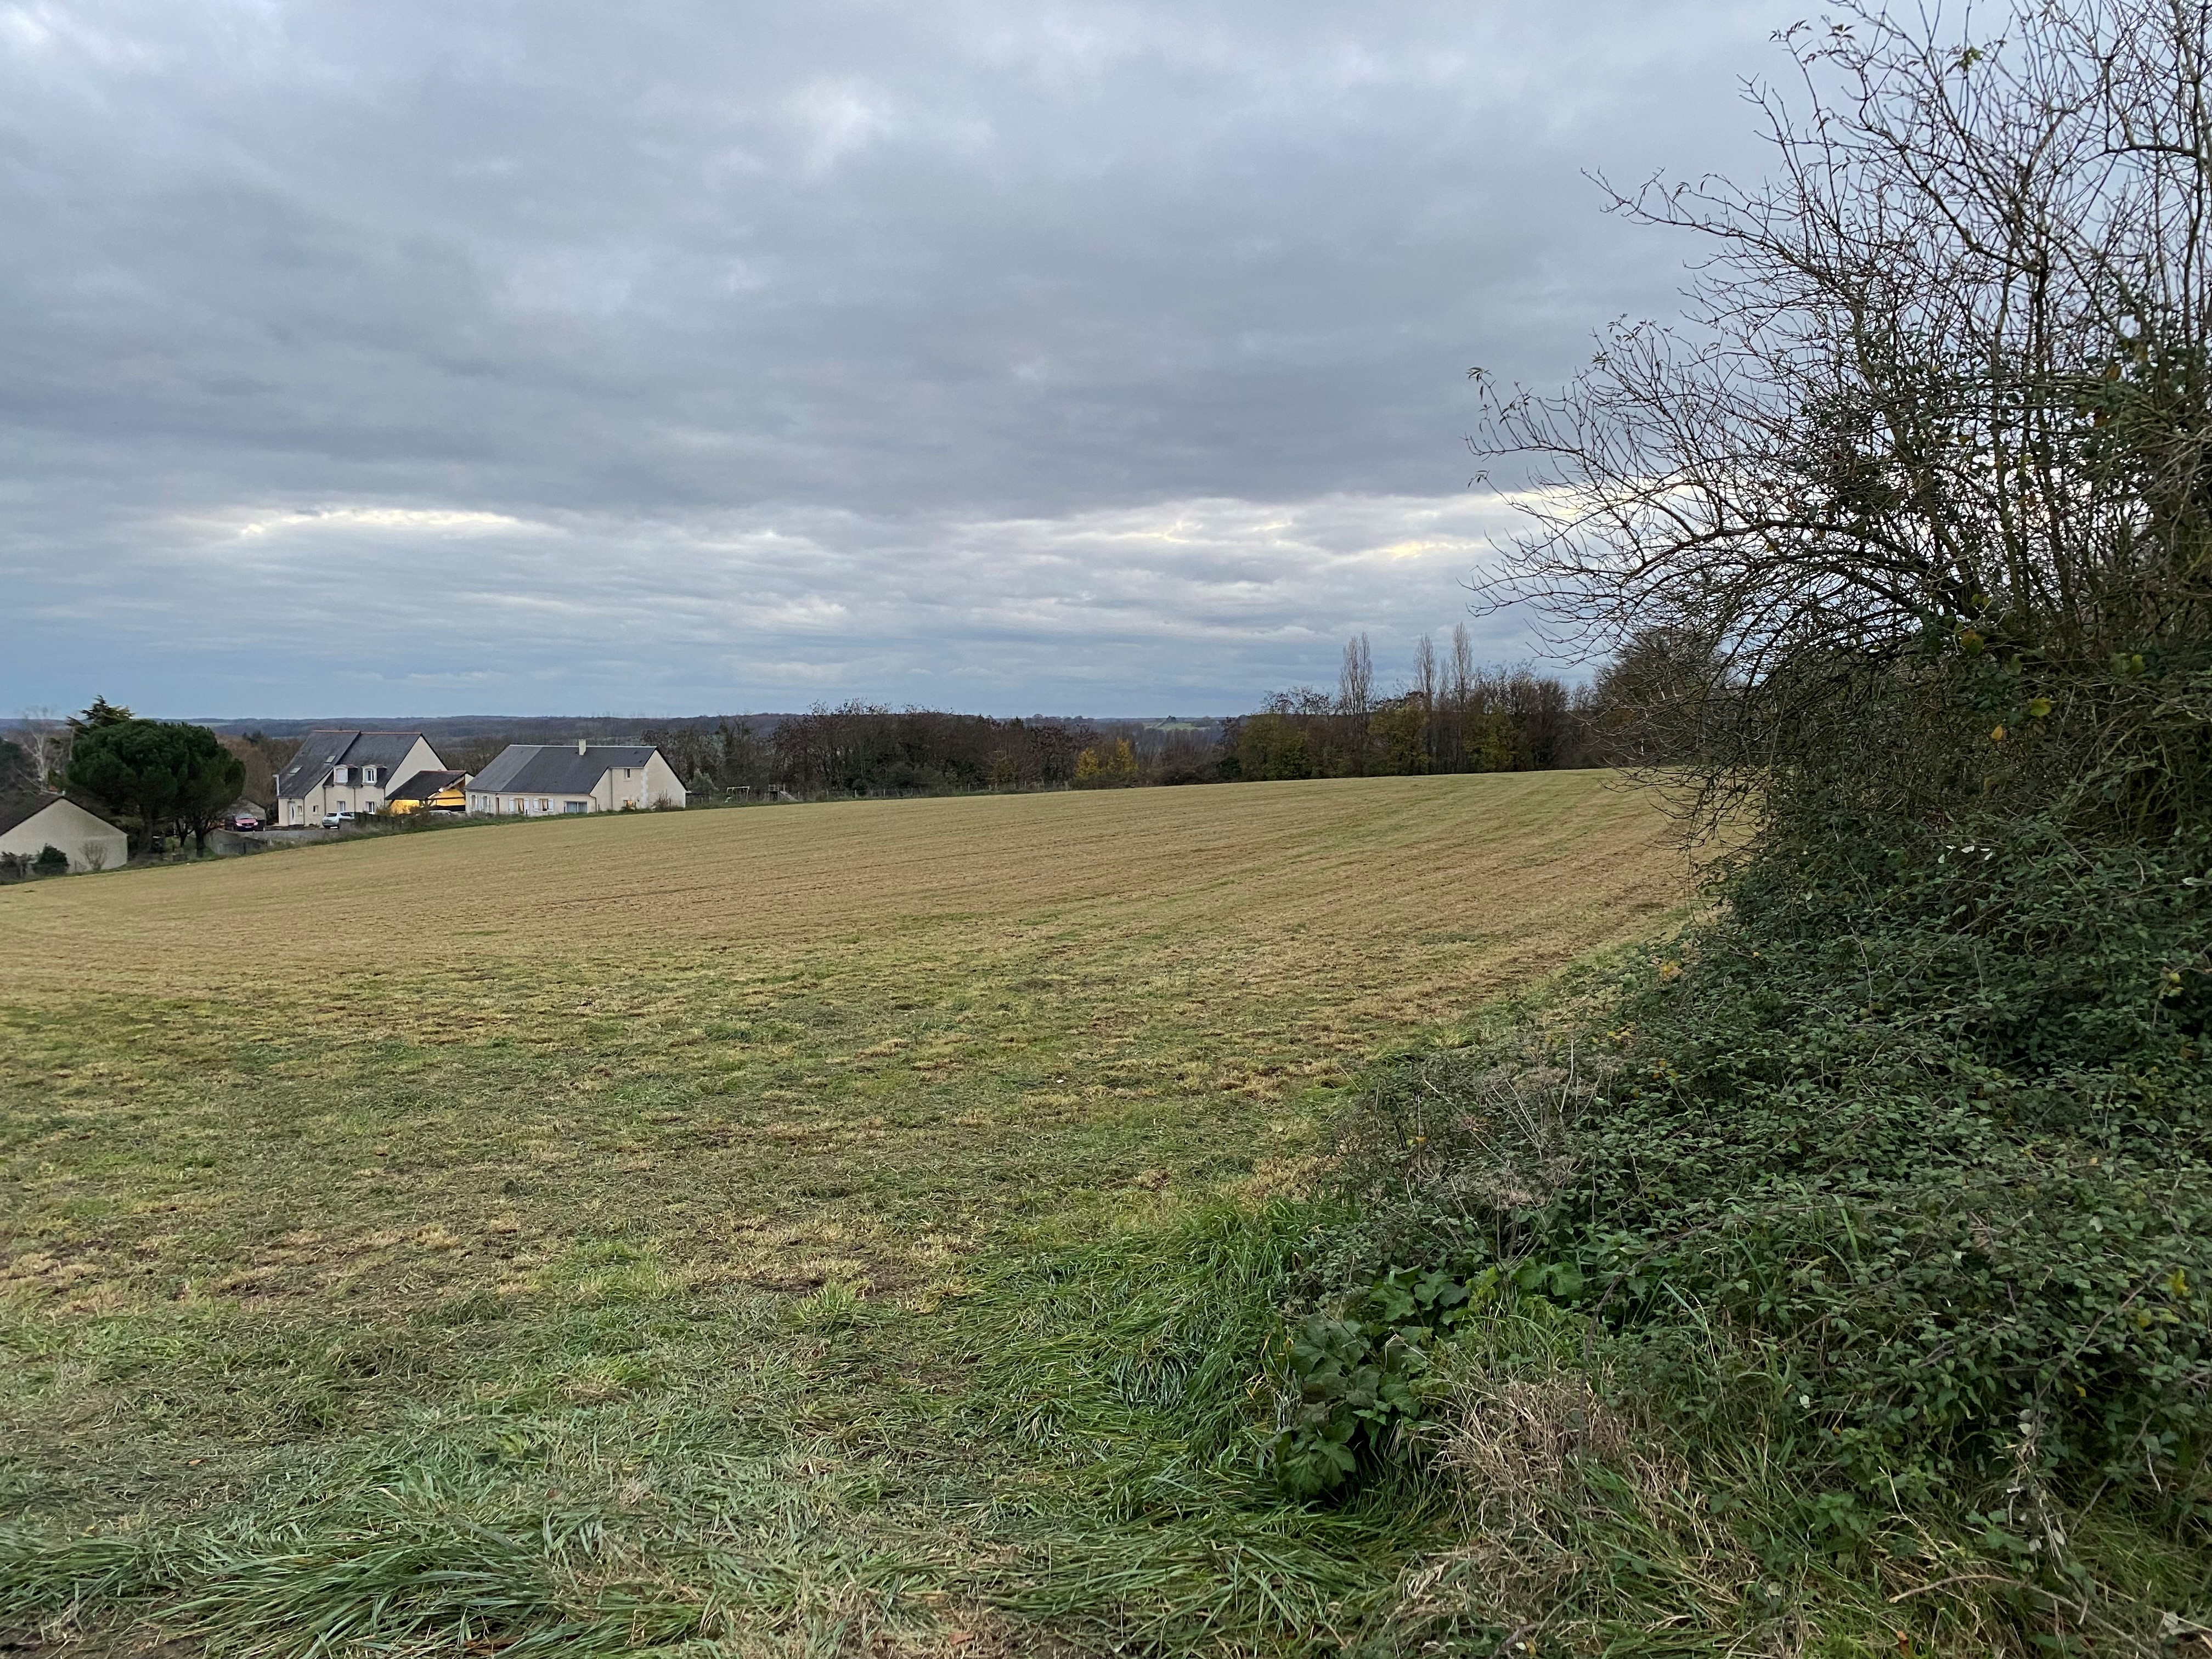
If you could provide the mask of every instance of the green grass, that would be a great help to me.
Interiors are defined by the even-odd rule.
[[[1541,775],[878,804],[531,824],[497,834],[404,837],[0,890],[0,1626],[123,1652],[158,1638],[223,1652],[453,1651],[465,1641],[575,1653],[708,1644],[725,1653],[1329,1652],[1370,1618],[1431,1531],[1436,1495],[1408,1486],[1334,1510],[1290,1505],[1256,1480],[1239,1440],[1323,1124],[1368,1055],[1440,1036],[1480,1004],[1668,920],[1684,874],[1650,806],[1595,775]]]

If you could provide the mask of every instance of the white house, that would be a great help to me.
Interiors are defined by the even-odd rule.
[[[472,813],[540,815],[684,806],[688,795],[684,785],[656,746],[647,744],[592,744],[580,739],[572,745],[508,745],[467,785],[468,810]]]
[[[124,831],[76,802],[59,794],[42,794],[0,804],[0,855],[34,859],[49,845],[66,854],[72,874],[124,866],[128,859],[128,838]]]
[[[422,771],[444,770],[443,763],[420,732],[342,731],[319,731],[308,733],[295,757],[276,780],[276,826],[312,826],[333,811],[374,812],[382,809],[391,789]]]

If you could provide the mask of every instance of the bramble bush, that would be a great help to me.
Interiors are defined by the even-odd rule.
[[[1747,1380],[1765,1392],[1776,1455],[1881,1510],[1971,1495],[2028,1474],[2079,1500],[2138,1498],[2169,1518],[2200,1522],[2212,1314],[2212,836],[2190,831],[2154,845],[2094,846],[2039,817],[1963,840],[1836,819],[1765,846],[1728,879],[1726,912],[1630,969],[1593,1028],[1549,1039],[1544,1064],[1492,1052],[1410,1063],[1377,1090],[1348,1138],[1347,1177],[1363,1218],[1321,1246],[1320,1304],[1284,1358],[1302,1405],[1274,1455],[1286,1479],[1313,1489],[1345,1479],[1420,1407],[1413,1377],[1390,1394],[1382,1287],[1408,1282],[1410,1261],[1467,1291],[1465,1302],[1536,1296],[1577,1305],[1629,1353],[1639,1390],[1687,1425],[1726,1414]]]
[[[1807,1444],[1869,1491],[1910,1496],[2010,1468],[2029,1422],[2045,1468],[2081,1483],[2161,1489],[2196,1474],[2202,1453],[2212,1254],[2212,1068],[2204,1049],[2212,988],[2206,912],[2212,845],[2200,832],[2154,846],[2086,847],[2047,819],[2027,819],[1972,842],[1908,838],[1849,823],[1748,866],[1735,884],[1729,916],[1698,938],[1680,975],[1655,980],[1627,1005],[1626,1063],[1583,1126],[1577,1177],[1540,1225],[1607,1285],[1601,1315],[1620,1330],[1679,1325],[1685,1298],[1771,1354],[1778,1380],[1802,1401]]]

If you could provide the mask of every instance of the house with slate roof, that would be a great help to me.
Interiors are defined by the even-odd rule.
[[[688,795],[684,784],[655,745],[646,744],[593,744],[580,739],[572,745],[509,744],[467,784],[468,809],[471,813],[499,815],[544,815],[685,806]]]
[[[309,733],[276,781],[276,826],[312,827],[332,812],[370,813],[382,810],[393,787],[424,771],[444,770],[442,762],[421,732],[320,730]]]

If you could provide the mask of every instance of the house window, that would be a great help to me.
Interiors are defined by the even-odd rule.
[[[373,785],[380,783],[382,775],[382,769],[372,766],[362,769],[361,781],[363,784]]]
[[[564,810],[569,813],[580,813],[586,811],[586,802],[572,799],[564,803]]]
[[[550,803],[548,798],[539,798],[538,801],[538,810],[541,814],[550,811]]]
[[[340,766],[333,769],[333,782],[337,785],[349,785],[353,781],[352,775],[353,768]]]

